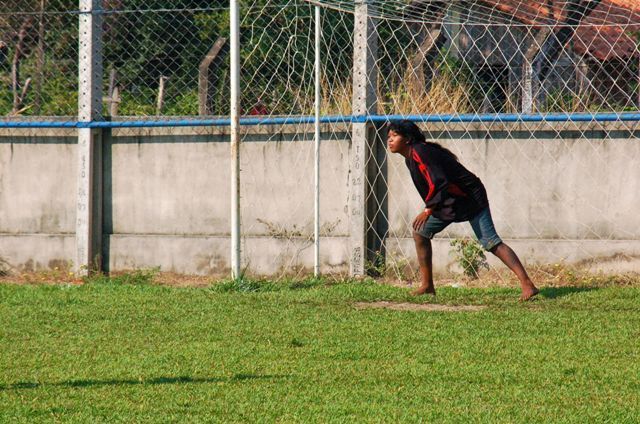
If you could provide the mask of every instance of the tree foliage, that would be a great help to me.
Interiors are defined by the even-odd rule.
[[[112,68],[117,73],[116,82],[121,92],[120,114],[153,114],[160,77],[168,77],[165,114],[198,114],[198,65],[219,37],[229,37],[228,0],[103,0],[103,83],[106,93]],[[242,84],[245,88],[241,108],[248,112],[257,101],[262,101],[270,113],[295,113],[310,112],[300,98],[312,87],[313,41],[313,5],[295,0],[257,0],[241,4],[241,32]],[[77,106],[78,0],[20,0],[10,11],[0,9],[0,114],[7,114],[11,109],[11,58],[15,51],[17,32],[27,16],[34,20],[25,44],[22,72],[25,78],[40,73],[41,86],[28,92],[24,103],[33,104],[38,98],[39,110],[27,108],[22,114],[75,115]],[[352,21],[336,13],[326,13],[324,20],[327,78],[342,78],[349,74],[351,65],[350,38]],[[214,113],[222,115],[228,114],[229,59],[216,71],[220,74]],[[45,66],[38,67],[37,49],[42,48]],[[38,44],[38,25],[44,26],[44,39]],[[17,12],[32,12],[27,15]]]

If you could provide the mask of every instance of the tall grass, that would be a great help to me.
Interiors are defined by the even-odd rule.
[[[443,114],[472,112],[473,108],[469,96],[470,88],[468,83],[459,79],[451,72],[436,73],[425,91],[422,84],[407,71],[404,77],[390,83],[380,82],[377,87],[378,113],[407,115],[412,114]],[[350,115],[352,111],[352,81],[331,83],[325,79],[322,83],[322,94],[321,113],[327,115]]]

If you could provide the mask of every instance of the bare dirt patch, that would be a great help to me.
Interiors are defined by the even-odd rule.
[[[201,288],[210,286],[215,280],[212,276],[186,275],[169,272],[159,272],[154,277],[152,282],[156,284],[174,287],[192,287]]]
[[[473,312],[482,310],[486,308],[486,306],[478,305],[454,305],[432,304],[423,304],[403,303],[384,301],[380,301],[376,302],[359,302],[354,304],[356,309],[387,309],[405,311],[433,311],[456,312]]]
[[[0,275],[0,283],[5,284],[28,285],[38,284],[39,285],[80,285],[84,283],[82,277],[68,270],[57,270],[34,272],[16,272],[5,275]]]

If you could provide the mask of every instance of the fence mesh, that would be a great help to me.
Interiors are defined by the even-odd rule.
[[[314,5],[298,1],[264,1],[244,4],[241,10],[241,64],[242,110],[244,115],[264,120],[267,124],[256,127],[242,125],[241,158],[241,209],[244,266],[249,272],[279,276],[308,274],[314,261],[314,123],[279,124],[267,123],[279,119],[313,115],[315,98],[315,28]],[[322,240],[321,261],[327,265],[324,269],[344,269],[344,259],[347,255],[348,220],[345,208],[348,195],[346,190],[349,124],[322,124],[321,171],[321,186],[332,187],[321,191],[320,234]],[[327,10],[322,19],[321,51],[336,53],[324,55],[321,63],[322,115],[343,113],[342,107],[350,107],[351,91],[349,79],[352,63],[351,32],[352,18],[342,13]]]
[[[637,119],[632,116],[640,104],[640,9],[634,2],[619,0],[508,0],[440,1],[425,0],[369,1],[365,4],[376,23],[375,69],[377,76],[374,110],[382,123],[389,115],[418,121],[428,137],[450,148],[487,186],[496,225],[505,239],[518,241],[523,257],[536,261],[540,249],[554,250],[555,254],[538,256],[572,260],[601,254],[597,240],[638,240],[638,227],[621,226],[620,222],[637,222],[631,212],[610,209],[611,199],[633,211],[633,199],[624,193],[637,191]],[[321,113],[325,120],[322,126],[321,169],[321,261],[325,270],[345,270],[349,255],[349,164],[352,126],[354,13],[357,1],[254,0],[240,2],[241,112],[244,117],[262,119],[262,125],[242,125],[241,176],[243,254],[244,265],[250,272],[283,275],[307,273],[313,254],[314,130],[312,121],[285,124],[280,119],[314,115],[314,7],[321,5]],[[103,118],[112,120],[228,117],[230,112],[229,13],[227,1],[104,0],[102,4],[103,34]],[[77,119],[78,9],[76,0],[20,0],[0,5],[0,113],[5,119]],[[384,155],[370,157],[371,180],[385,189],[369,188],[369,202],[377,209],[368,218],[368,230],[380,232],[379,217],[386,222],[384,233],[376,235],[386,244],[385,271],[409,280],[414,256],[410,225],[421,204],[401,159]],[[188,133],[222,139],[225,131],[196,125],[187,131],[171,126],[160,131],[176,140]],[[448,242],[471,234],[467,227],[453,226],[440,236],[440,258],[452,264]],[[377,123],[377,144],[387,139],[384,127]],[[139,136],[144,130],[122,129],[119,136]],[[632,176],[633,187],[622,187],[624,176]],[[226,213],[216,219],[227,224]],[[197,230],[176,228],[177,233]]]
[[[21,115],[77,116],[78,39],[77,6],[67,9],[58,2],[19,0],[15,2],[4,2],[0,8],[0,83],[2,87],[0,94],[0,115],[16,116]]]
[[[604,112],[636,111],[638,104],[640,11],[633,3],[614,0],[536,1],[487,0],[451,1],[368,1],[371,13],[379,18],[379,113],[393,114]],[[185,1],[168,5],[161,1],[128,2],[105,0],[102,5],[104,56],[104,116],[185,116],[229,115],[228,2]],[[77,107],[77,6],[75,1],[23,0],[4,4],[0,12],[0,62],[3,89],[0,112],[4,115],[75,116]],[[301,1],[263,1],[242,3],[242,109],[245,114],[307,115],[313,113],[313,4]],[[350,115],[350,49],[353,27],[352,12],[355,2],[323,1],[323,65],[323,112]]]
[[[634,222],[633,213],[620,213],[620,203],[633,210],[633,201],[616,182],[627,173],[635,188],[638,174],[632,163],[638,159],[636,113],[639,105],[639,8],[635,3],[618,1],[477,1],[366,1],[368,16],[375,18],[377,45],[374,49],[376,79],[375,101],[371,108],[383,118],[405,118],[418,121],[428,138],[452,150],[486,184],[497,230],[531,266],[533,274],[545,276],[564,262],[603,266],[630,258],[602,248],[604,239],[622,246],[625,240],[634,240],[639,234],[621,221]],[[368,231],[383,241],[386,259],[380,264],[377,251],[369,251],[367,266],[375,272],[383,271],[403,280],[416,280],[414,261],[411,222],[423,206],[401,157],[371,155],[368,160],[369,181],[383,181],[382,189],[369,186],[367,203],[377,209],[367,216]],[[469,226],[451,225],[435,239],[435,261],[452,270],[473,272],[479,257],[469,249],[462,249],[461,241],[472,236]],[[355,12],[358,2],[322,1],[323,6],[350,14]],[[504,280],[512,278],[496,261],[490,258],[491,276]],[[386,129],[378,125],[376,144],[386,140]],[[348,104],[340,113],[350,113]],[[628,121],[619,118],[630,112]],[[605,122],[610,114],[615,122]]]

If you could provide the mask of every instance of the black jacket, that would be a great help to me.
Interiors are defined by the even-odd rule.
[[[410,157],[405,160],[413,181],[427,208],[432,209],[432,215],[442,220],[457,222],[468,221],[488,205],[488,201],[486,191],[480,179],[468,170],[449,152],[433,144],[425,143],[420,143],[412,146]]]

